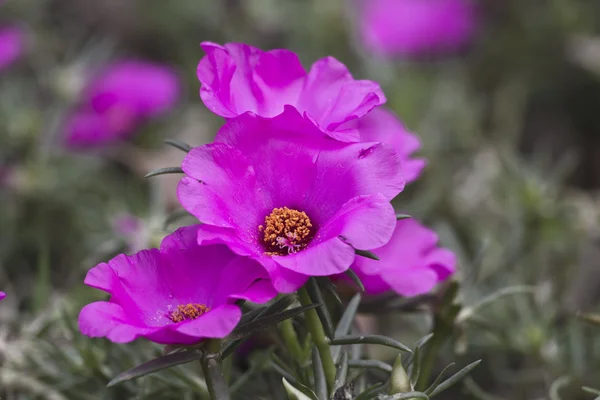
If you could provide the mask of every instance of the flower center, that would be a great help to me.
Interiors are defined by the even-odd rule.
[[[297,210],[283,207],[281,208],[275,208],[269,215],[265,217],[265,224],[259,226],[259,230],[263,235],[263,241],[268,255],[286,255],[298,252],[307,246],[313,236],[313,226],[307,214]]]
[[[169,313],[168,316],[173,322],[177,323],[186,320],[193,320],[203,315],[211,310],[210,308],[202,304],[194,303],[195,304],[189,303],[185,305],[178,305],[176,310]]]

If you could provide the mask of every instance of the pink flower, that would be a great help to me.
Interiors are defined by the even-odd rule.
[[[6,298],[6,294],[4,292],[0,292],[0,300],[4,300],[2,299]]]
[[[359,141],[358,131],[352,125],[352,121],[365,115],[375,107],[384,103],[386,99],[379,85],[375,82],[363,80],[355,80],[344,65],[332,57],[323,58],[314,63],[308,73],[303,68],[296,54],[288,50],[279,50],[264,51],[245,44],[230,43],[223,46],[205,41],[201,46],[206,53],[205,57],[200,60],[197,71],[198,78],[201,84],[200,96],[207,107],[216,114],[226,118],[232,118],[249,111],[264,117],[273,117],[281,113],[286,105],[291,105],[312,120],[323,130],[338,140],[347,141]]]
[[[264,269],[253,260],[235,255],[224,245],[197,246],[197,226],[190,226],[178,230],[164,239],[159,249],[144,250],[131,256],[119,255],[107,263],[100,264],[90,270],[85,279],[85,284],[112,294],[110,300],[92,303],[84,307],[79,316],[79,326],[82,333],[92,337],[105,337],[114,342],[124,343],[142,337],[161,344],[193,344],[205,338],[222,338],[231,333],[241,318],[241,310],[234,303],[238,298],[256,302],[266,302],[276,295]]]
[[[396,223],[393,209],[388,202],[403,189],[404,183],[399,172],[399,162],[392,149],[380,143],[344,143],[331,140],[292,107],[288,105],[283,113],[273,118],[262,118],[249,112],[231,120],[219,131],[214,143],[198,147],[189,152],[181,165],[186,175],[179,184],[178,197],[184,208],[203,222],[198,231],[199,243],[226,243],[235,253],[257,259],[268,271],[276,289],[281,292],[291,292],[297,289],[311,276],[326,276],[346,271],[355,260],[355,250],[382,247],[390,238]]]
[[[67,122],[66,126],[67,136],[66,141],[68,146],[72,148],[84,148],[100,146],[123,140],[134,134],[137,127],[141,124],[172,109],[180,97],[180,89],[179,80],[175,72],[169,67],[144,61],[132,60],[125,60],[108,67],[88,85],[83,94],[82,105]]]
[[[377,261],[361,257],[357,258],[352,268],[361,279],[368,294],[378,294],[392,290],[404,296],[414,296],[431,291],[437,283],[446,279],[454,273],[456,268],[456,257],[452,252],[446,249],[437,247],[438,238],[436,233],[423,226],[413,219],[398,220],[391,240],[383,246],[371,251],[381,259]]]
[[[8,67],[18,60],[23,54],[25,46],[25,33],[21,27],[17,26],[9,26],[7,27],[0,27],[0,70],[6,69]]]
[[[379,141],[387,144],[393,147],[398,157],[401,161],[401,170],[403,178],[409,183],[417,179],[420,175],[422,170],[426,164],[425,159],[411,159],[412,153],[420,149],[421,145],[419,138],[408,131],[392,111],[382,107],[373,110],[368,114],[358,120],[358,127],[362,140],[374,142]]]
[[[365,47],[373,52],[386,56],[419,56],[424,54],[452,52],[459,49],[468,43],[474,34],[476,22],[475,8],[472,1],[466,0],[358,0],[358,14],[360,34]]]

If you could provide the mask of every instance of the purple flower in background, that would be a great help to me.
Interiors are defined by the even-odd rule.
[[[425,54],[445,53],[458,50],[469,42],[474,33],[476,22],[475,8],[473,2],[469,0],[358,0],[358,14],[360,35],[364,46],[371,51],[386,56],[419,56]]]
[[[0,300],[4,300],[2,299],[6,298],[6,294],[4,292],[0,292]]]
[[[355,80],[344,65],[332,57],[326,57],[315,62],[308,73],[303,68],[296,54],[288,50],[279,50],[264,51],[245,44],[231,43],[222,46],[213,43],[205,42],[200,45],[207,54],[199,62],[197,75],[201,85],[200,96],[207,107],[216,114],[229,119],[249,111],[264,117],[273,117],[283,112],[285,105],[291,105],[304,114],[331,136],[341,141],[360,141],[359,134],[353,124],[354,120],[363,116],[377,106],[385,103],[386,99],[379,85],[375,82],[364,80]]]
[[[106,145],[126,139],[134,134],[137,127],[151,118],[161,115],[174,107],[180,96],[180,87],[178,75],[170,67],[145,61],[131,60],[125,60],[114,64],[106,68],[88,85],[83,94],[81,107],[70,117],[66,124],[66,145],[72,148],[87,148]]]
[[[189,152],[182,164],[186,177],[179,183],[178,196],[183,207],[202,222],[198,231],[199,243],[226,243],[235,253],[257,259],[268,270],[276,290],[287,293],[295,291],[311,276],[324,276],[345,272],[355,260],[355,248],[366,249],[381,247],[390,239],[396,223],[394,211],[389,202],[403,189],[404,182],[399,171],[399,162],[392,148],[380,143],[344,143],[330,139],[289,105],[282,114],[273,118],[262,118],[249,112],[231,120],[219,131],[214,143],[198,147]]]
[[[375,109],[365,116],[358,120],[358,127],[362,140],[373,142],[380,141],[393,147],[397,155],[401,162],[401,169],[402,175],[407,183],[412,182],[418,178],[426,163],[425,159],[410,159],[412,153],[420,149],[421,145],[419,138],[407,130],[394,113],[386,108],[381,107]]]
[[[381,247],[371,251],[380,258],[379,262],[358,256],[352,268],[361,279],[367,293],[372,294],[379,294],[392,290],[403,296],[414,296],[426,293],[433,289],[437,283],[446,279],[454,273],[456,268],[456,256],[449,250],[437,247],[438,238],[436,233],[412,219],[398,220],[391,240]]]
[[[17,26],[9,26],[5,27],[0,27],[0,71],[8,67],[18,60],[23,54],[25,46],[25,33],[21,27]]]
[[[114,342],[124,343],[142,337],[161,344],[193,344],[205,338],[222,338],[230,334],[240,320],[242,313],[234,301],[241,299],[260,303],[268,301],[276,295],[265,270],[256,262],[249,258],[237,256],[224,245],[197,246],[197,225],[179,229],[164,239],[160,249],[143,250],[131,256],[119,255],[107,263],[100,264],[90,270],[85,279],[85,284],[112,294],[110,300],[92,303],[84,307],[79,316],[79,326],[82,333],[91,337],[105,337]]]

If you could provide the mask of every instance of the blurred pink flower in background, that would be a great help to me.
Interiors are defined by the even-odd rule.
[[[474,33],[476,23],[475,6],[470,0],[358,0],[358,17],[359,31],[363,44],[369,51],[385,56],[418,56],[426,54],[431,54],[453,52],[468,44]]]
[[[67,146],[71,148],[88,148],[105,145],[127,139],[134,134],[139,125],[172,109],[180,98],[180,81],[174,70],[167,66],[139,60],[125,60],[114,64],[108,67],[89,84],[83,93],[81,106],[70,118],[67,122],[66,127],[67,134],[66,141]]]
[[[6,26],[4,27],[0,27],[0,70],[6,69],[21,57],[25,48],[25,33],[21,27],[17,26]]]
[[[0,292],[0,300],[3,300],[6,296],[7,295],[3,292]]]
[[[440,282],[445,280],[455,272],[456,266],[456,257],[450,250],[438,247],[438,237],[435,232],[425,227],[412,218],[398,221],[393,235],[390,241],[385,245],[371,251],[381,259],[377,261],[362,257],[357,257],[352,268],[360,278],[365,287],[366,292],[370,294],[380,294],[391,290],[403,296],[415,296],[429,292]]]

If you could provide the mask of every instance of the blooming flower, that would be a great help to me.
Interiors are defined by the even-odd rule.
[[[249,111],[264,117],[273,117],[282,113],[286,105],[291,105],[334,139],[346,142],[382,142],[393,146],[403,164],[401,172],[408,183],[416,179],[425,164],[423,160],[412,160],[408,157],[421,147],[419,140],[407,131],[392,112],[376,107],[386,102],[385,96],[376,82],[354,80],[347,68],[331,56],[315,62],[307,74],[295,53],[287,50],[263,51],[245,44],[231,43],[223,46],[206,42],[201,46],[207,54],[198,64],[198,77],[201,83],[201,98],[209,109],[219,115],[229,119]]]
[[[0,300],[3,300],[6,296],[7,295],[3,292],[0,292]]]
[[[418,56],[424,54],[451,52],[458,49],[468,43],[474,33],[476,19],[474,6],[470,0],[358,0],[359,17],[359,28],[362,41],[367,49],[385,56]]]
[[[409,132],[400,121],[393,112],[385,108],[380,107],[373,110],[368,114],[358,120],[358,127],[362,141],[379,141],[387,144],[393,147],[397,155],[401,161],[401,170],[403,178],[409,183],[417,179],[426,164],[425,159],[411,159],[411,154],[421,148],[421,143],[417,136]]]
[[[383,246],[371,251],[381,259],[377,261],[361,257],[357,258],[352,268],[360,278],[365,287],[366,292],[370,294],[379,294],[392,290],[404,296],[413,296],[429,292],[437,283],[446,279],[455,272],[456,264],[456,257],[450,250],[437,247],[438,238],[436,233],[422,225],[413,219],[398,220],[391,240]]]
[[[266,302],[276,295],[264,269],[253,260],[235,255],[224,245],[197,246],[197,225],[179,229],[164,239],[160,249],[143,250],[131,256],[119,255],[107,263],[100,264],[89,271],[85,279],[87,285],[111,293],[111,300],[92,303],[84,307],[79,316],[79,327],[83,334],[93,337],[105,337],[114,342],[129,342],[139,337],[144,337],[155,342],[165,344],[192,344],[204,338],[223,338],[230,334],[241,318],[241,311],[234,301],[240,299],[256,302]]]
[[[25,34],[21,27],[15,26],[8,26],[6,27],[0,27],[0,70],[3,70],[11,65],[21,57],[24,51],[25,43]]]
[[[325,276],[345,271],[355,259],[355,249],[376,248],[385,244],[391,236],[395,225],[395,215],[389,201],[402,190],[404,183],[399,172],[399,162],[392,148],[380,143],[344,143],[331,140],[289,105],[282,114],[273,118],[263,118],[249,112],[229,121],[218,133],[214,143],[198,147],[190,151],[181,165],[186,175],[179,184],[178,197],[184,208],[203,222],[198,231],[199,243],[226,243],[234,252],[258,260],[268,271],[276,289],[281,292],[293,292],[311,276]]]
[[[179,79],[174,71],[169,67],[144,61],[132,60],[125,60],[108,67],[88,85],[84,91],[82,105],[71,117],[67,122],[66,126],[67,136],[66,141],[68,146],[74,148],[82,148],[100,146],[125,139],[132,135],[140,124],[171,109],[177,101],[180,95]]]
[[[303,68],[297,55],[291,51],[282,49],[266,51],[244,44],[230,43],[223,46],[205,41],[201,46],[207,55],[200,60],[196,73],[201,84],[200,96],[207,107],[216,114],[226,118],[232,118],[249,111],[264,117],[273,117],[283,112],[285,105],[291,105],[312,120],[322,129],[338,140],[349,141],[359,141],[359,133],[353,125],[353,120],[362,117],[378,105],[385,103],[386,99],[381,89],[377,83],[365,80],[355,80],[344,65],[332,57],[323,58],[314,63],[308,73]]]

